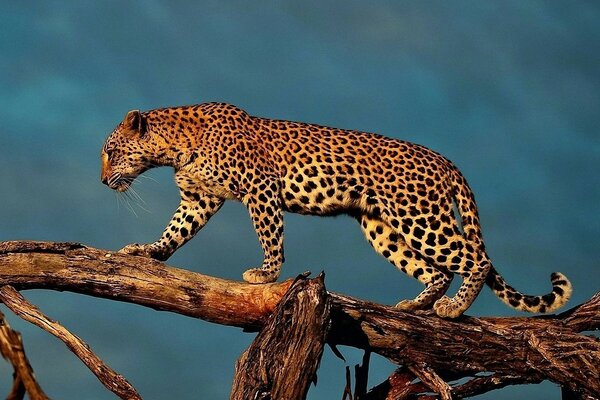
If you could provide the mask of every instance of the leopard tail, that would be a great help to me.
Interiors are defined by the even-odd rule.
[[[535,313],[550,313],[561,307],[568,302],[572,293],[572,285],[565,275],[559,272],[555,272],[551,274],[552,291],[547,294],[538,296],[526,295],[516,290],[505,281],[492,265],[486,279],[487,284],[501,301],[513,308],[523,311]],[[465,179],[457,168],[453,167],[450,172],[450,179],[453,190],[453,196],[460,214],[463,231],[466,238],[480,251],[484,253],[484,258],[489,260],[485,251],[479,221],[478,213],[473,193]]]

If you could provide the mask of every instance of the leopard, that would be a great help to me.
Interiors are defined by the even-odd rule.
[[[374,133],[342,129],[307,123],[257,117],[234,105],[218,102],[194,105],[130,111],[109,135],[101,150],[101,182],[117,192],[126,192],[139,175],[154,167],[172,167],[180,196],[179,205],[159,240],[146,244],[133,243],[121,248],[120,252],[164,261],[199,232],[228,199],[241,202],[247,209],[264,255],[262,265],[243,272],[242,279],[251,284],[269,283],[278,280],[284,260],[284,212],[322,216],[346,215],[357,220],[368,241],[374,250],[403,272],[421,282],[425,287],[415,298],[402,300],[396,306],[400,311],[433,310],[439,317],[455,319],[467,311],[486,283],[502,302],[515,309],[535,313],[549,313],[564,305],[572,294],[572,284],[563,273],[551,273],[552,292],[544,295],[525,295],[508,284],[495,269],[486,251],[474,195],[464,176],[454,164],[442,155],[424,146]],[[463,279],[453,298],[446,295],[455,274]]]

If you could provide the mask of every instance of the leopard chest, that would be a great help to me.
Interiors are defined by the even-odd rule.
[[[211,195],[223,199],[239,200],[239,194],[231,190],[228,184],[217,176],[215,176],[209,171],[191,170],[193,171],[177,171],[175,178],[177,185],[182,192],[205,194]]]

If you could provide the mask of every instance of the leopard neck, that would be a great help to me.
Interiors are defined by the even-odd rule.
[[[176,171],[188,164],[198,146],[197,145],[201,132],[195,132],[177,121],[169,121],[155,120],[151,115],[147,115],[147,137],[144,144],[148,161],[152,166],[166,166],[174,168]]]

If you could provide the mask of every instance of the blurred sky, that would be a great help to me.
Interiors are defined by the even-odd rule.
[[[421,1],[417,2],[301,1],[274,2],[151,1],[1,2],[0,29],[0,240],[27,239],[82,242],[99,248],[117,249],[130,242],[149,242],[158,238],[179,200],[170,169],[150,171],[135,187],[146,204],[131,204],[135,214],[99,181],[99,151],[106,136],[129,110],[217,101],[231,102],[256,115],[376,132],[426,145],[450,158],[463,170],[477,196],[488,251],[498,269],[510,283],[531,295],[548,292],[550,272],[563,271],[574,284],[573,306],[599,290],[600,184],[600,4],[592,1],[513,1]],[[45,312],[85,339],[106,362],[128,378],[146,399],[227,399],[235,361],[254,337],[240,330],[126,304],[66,293],[33,291],[23,293]],[[343,217],[323,219],[286,215],[286,263],[282,277],[292,277],[304,271],[326,271],[328,289],[388,304],[416,295],[421,288],[372,251],[353,220]],[[168,260],[171,265],[238,280],[245,268],[261,263],[261,250],[244,207],[229,202],[197,237]],[[54,399],[113,399],[86,368],[57,340],[6,312],[11,324],[23,333],[26,348],[41,384]],[[326,349],[317,387],[310,390],[309,400],[340,398],[344,388],[344,363]],[[560,398],[555,384],[510,388],[479,397],[483,399],[523,398],[538,399]],[[468,313],[476,315],[516,315],[485,289]],[[378,384],[394,369],[386,360],[374,359],[369,384]],[[11,371],[5,363],[0,368],[0,393],[8,392]],[[341,347],[351,366],[359,361],[362,353]]]

